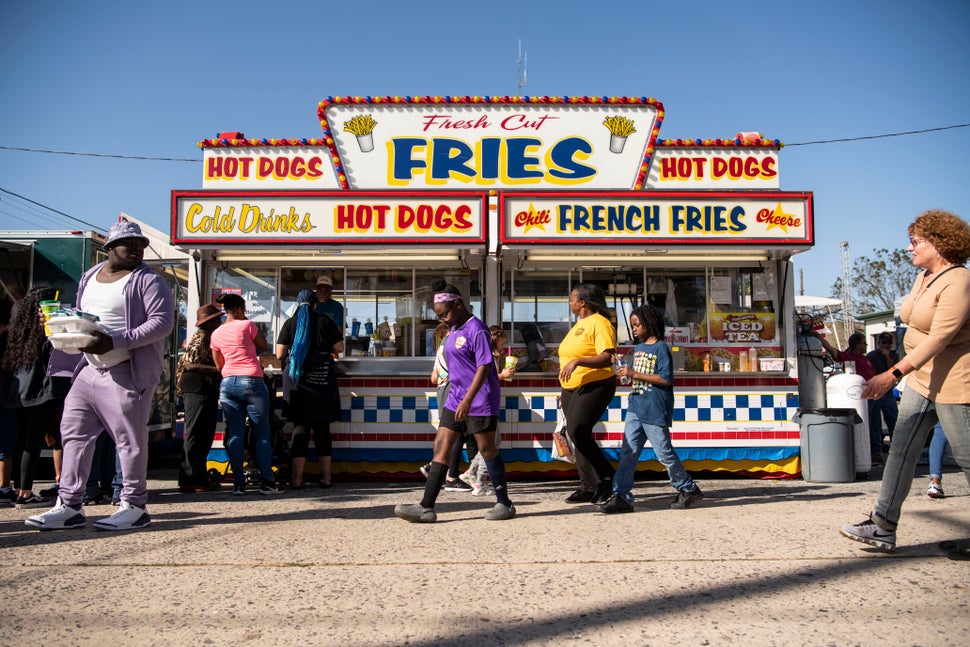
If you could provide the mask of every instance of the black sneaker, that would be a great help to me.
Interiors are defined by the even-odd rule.
[[[422,466],[419,470],[423,477],[427,479],[428,478],[431,467],[431,463],[426,463],[426,464]]]
[[[42,497],[48,498],[49,497],[54,497],[58,494],[59,490],[59,483],[54,483],[51,487],[44,489],[40,490],[38,494]]]
[[[613,487],[612,478],[602,480],[598,485],[590,501],[592,504],[604,504],[612,497]]]
[[[578,489],[566,498],[564,502],[571,504],[578,504],[591,502],[595,493],[581,489]]]
[[[600,506],[601,511],[606,514],[623,513],[629,513],[634,512],[634,506],[624,497],[614,493],[604,505]]]
[[[460,479],[456,479],[453,481],[446,481],[444,487],[444,491],[455,492],[470,492],[474,489],[468,484]]]
[[[14,505],[19,497],[18,496],[17,491],[11,488],[4,492],[0,492],[0,504],[5,504]]]
[[[28,496],[21,496],[16,498],[15,505],[17,509],[31,509],[44,507],[48,507],[50,504],[48,500],[37,495],[31,492]]]
[[[244,485],[234,485],[231,494],[233,496],[244,496],[246,493],[246,489]]]
[[[265,482],[260,485],[259,493],[265,495],[272,495],[279,494],[283,491],[274,483],[267,483]]]
[[[690,491],[679,491],[677,496],[669,506],[670,509],[687,509],[697,502],[703,499],[703,494],[699,487],[698,487]]]

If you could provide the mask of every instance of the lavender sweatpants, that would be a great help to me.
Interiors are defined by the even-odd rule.
[[[89,365],[85,366],[77,376],[66,398],[61,425],[63,452],[63,463],[58,496],[67,505],[80,505],[83,500],[97,438],[102,430],[106,430],[116,443],[123,479],[121,499],[143,508],[147,502],[148,422],[154,394],[153,387],[140,394],[133,386],[130,363],[124,363],[104,370],[96,369]]]

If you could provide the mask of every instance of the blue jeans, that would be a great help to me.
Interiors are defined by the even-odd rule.
[[[947,404],[935,403],[925,398],[912,389],[904,389],[899,405],[899,417],[884,470],[879,495],[872,518],[883,530],[894,531],[898,523],[902,505],[910,491],[917,463],[930,432],[938,421],[946,429],[953,456],[970,483],[970,404]]]
[[[246,420],[247,414],[251,422],[256,463],[263,483],[273,483],[275,479],[271,466],[270,411],[269,393],[263,378],[246,376],[228,376],[223,378],[220,387],[220,401],[226,421],[226,440],[225,445],[234,479],[234,486],[245,486],[245,473],[243,467],[243,457],[246,440]]]
[[[883,430],[882,423],[884,418],[886,425],[887,434],[892,438],[898,416],[898,407],[893,390],[889,390],[881,399],[869,401],[869,426],[872,454],[877,455],[882,453],[883,439]]]
[[[941,424],[937,423],[934,427],[929,449],[929,469],[931,478],[942,479],[943,458],[948,444],[947,438]]]
[[[693,491],[697,486],[686,471],[672,445],[668,428],[650,424],[642,423],[632,411],[627,410],[620,458],[614,479],[614,493],[621,496],[629,502],[633,501],[632,490],[637,462],[647,439],[650,443],[658,460],[667,470],[671,485],[679,491]]]

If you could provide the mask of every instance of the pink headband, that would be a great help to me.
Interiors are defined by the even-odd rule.
[[[442,292],[444,293],[438,293],[434,295],[434,303],[439,303],[455,301],[461,300],[462,298],[461,294],[448,293]]]

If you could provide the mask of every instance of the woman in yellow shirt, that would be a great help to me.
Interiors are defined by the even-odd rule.
[[[566,499],[566,503],[603,503],[610,497],[612,490],[613,467],[593,438],[593,427],[600,420],[615,394],[616,382],[613,361],[616,343],[615,330],[610,320],[604,292],[597,284],[579,283],[570,292],[569,307],[578,320],[559,345],[561,404],[566,420],[567,432],[574,445],[576,465],[580,480],[580,487]]]

